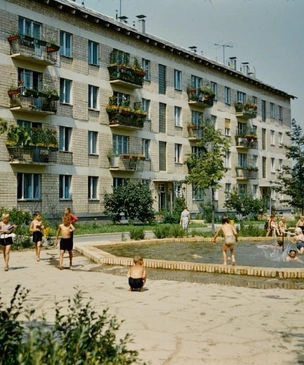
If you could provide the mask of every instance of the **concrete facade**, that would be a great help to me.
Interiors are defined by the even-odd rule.
[[[287,209],[283,197],[271,191],[271,181],[275,180],[276,173],[285,156],[282,144],[289,144],[287,133],[290,129],[290,101],[293,96],[264,83],[253,76],[248,68],[239,72],[235,67],[225,66],[195,53],[148,34],[67,0],[32,1],[26,0],[5,0],[0,3],[0,63],[2,78],[0,89],[0,117],[11,126],[21,122],[37,123],[44,128],[48,124],[56,129],[59,137],[59,148],[55,162],[15,159],[7,145],[7,133],[0,135],[1,182],[0,187],[1,205],[10,208],[17,205],[20,209],[39,210],[49,215],[60,215],[64,208],[69,205],[78,216],[97,216],[103,213],[103,193],[112,191],[113,186],[121,183],[123,179],[141,179],[149,181],[155,200],[154,210],[171,209],[175,197],[183,194],[191,211],[198,212],[200,202],[209,200],[208,192],[200,199],[194,197],[191,186],[186,186],[181,183],[188,171],[183,163],[197,141],[187,127],[192,121],[193,112],[200,112],[206,118],[212,118],[217,128],[223,131],[232,142],[226,177],[221,181],[222,189],[216,192],[217,209],[224,212],[225,188],[236,186],[259,197],[264,197],[279,210]],[[149,102],[148,115],[142,127],[137,128],[121,125],[110,126],[106,107],[113,93],[130,97],[130,107],[135,102]],[[141,88],[129,82],[110,80],[108,68],[113,48],[128,54],[132,65],[135,57],[141,65],[144,59],[149,63],[148,73]],[[30,104],[14,107],[8,91],[13,85],[17,86],[21,74],[23,78],[20,93],[22,100],[30,99],[27,103],[37,103],[37,99],[23,98],[24,86],[29,87],[39,77],[39,88],[55,89],[60,95],[60,100],[56,102],[56,112],[45,112]],[[120,157],[118,167],[109,166],[108,150],[112,148],[113,134],[127,142],[127,150],[118,154],[144,155],[144,140],[149,141],[148,155],[144,160],[132,161]],[[194,77],[201,80],[201,86],[212,85],[216,88],[216,96],[212,105],[190,102],[186,88]],[[234,105],[241,94],[245,101],[254,100],[257,106],[256,116],[249,118],[236,111]],[[256,136],[252,144],[243,136],[246,146],[236,138],[240,125],[246,129],[254,129]],[[241,175],[236,169],[240,160],[244,159],[244,165],[259,168],[254,174]],[[7,41],[9,36],[21,33],[21,20],[25,25],[23,32],[33,36],[30,40]],[[90,41],[97,47],[97,65],[88,62]],[[89,85],[97,89],[97,106],[89,107]],[[67,35],[71,41],[71,55],[62,55],[63,37]],[[165,68],[165,93],[159,93],[160,74],[160,64]],[[70,81],[70,101],[63,100],[63,80]],[[96,151],[89,153],[89,132],[96,132]],[[49,43],[62,46],[60,50],[43,53]],[[96,194],[89,196],[89,182],[97,184]],[[181,112],[180,125],[175,124],[175,112],[177,106]],[[174,76],[177,71],[182,79],[179,87],[174,84]],[[35,175],[39,178],[38,190],[27,181],[32,181]],[[164,125],[162,130],[160,107],[165,108]],[[180,160],[176,161],[176,144],[181,146]],[[47,45],[35,46],[37,39],[46,41]],[[64,137],[69,139],[68,148],[63,141]],[[230,100],[224,99],[229,88]],[[14,48],[15,42],[20,47],[17,53]]]

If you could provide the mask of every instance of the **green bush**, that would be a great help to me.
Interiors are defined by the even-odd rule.
[[[240,229],[238,233],[241,237],[260,237],[265,236],[265,232],[264,228],[260,228],[256,226],[252,225],[247,225],[241,224],[240,227]]]
[[[153,232],[156,238],[161,239],[161,238],[176,237],[182,237],[185,235],[185,231],[183,230],[179,224],[161,224],[159,225],[158,225],[153,228]]]
[[[186,233],[181,226],[182,225],[176,224],[173,225],[172,224],[169,231],[170,237],[184,237],[185,233]]]
[[[130,239],[139,240],[143,240],[145,237],[144,229],[141,227],[133,227],[132,229],[131,227],[129,234],[130,232]]]
[[[0,341],[1,345],[0,364],[5,365],[93,365],[101,364],[106,365],[123,365],[139,363],[138,352],[127,348],[127,344],[132,341],[129,334],[119,340],[115,337],[120,325],[115,316],[111,317],[105,309],[100,315],[92,308],[91,303],[83,304],[82,292],[77,292],[73,299],[68,299],[68,311],[63,313],[62,308],[56,303],[55,321],[51,325],[43,316],[35,320],[34,316],[35,310],[24,310],[23,306],[29,291],[18,285],[7,309],[1,301],[0,306]],[[27,320],[24,322],[24,315]],[[19,317],[23,317],[22,321]]]

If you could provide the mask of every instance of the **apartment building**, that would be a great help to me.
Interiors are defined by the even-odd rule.
[[[188,172],[184,162],[190,152],[195,152],[202,132],[201,118],[210,118],[231,142],[231,149],[225,158],[227,173],[215,195],[218,213],[224,211],[225,192],[236,186],[241,194],[249,193],[256,197],[263,197],[278,209],[285,209],[284,197],[277,195],[270,187],[285,157],[282,145],[289,142],[286,132],[290,130],[290,101],[293,96],[257,79],[247,63],[242,63],[239,69],[233,57],[226,66],[164,40],[145,33],[145,17],[138,15],[138,27],[134,27],[67,0],[1,0],[0,5],[0,63],[2,79],[0,87],[0,187],[1,205],[10,208],[16,206],[21,209],[38,210],[57,217],[67,205],[80,216],[97,216],[103,213],[103,194],[131,179],[142,179],[150,185],[155,201],[155,211],[172,209],[175,197],[184,196],[191,211],[198,212],[200,203],[210,199],[208,192],[196,191],[182,182]]]

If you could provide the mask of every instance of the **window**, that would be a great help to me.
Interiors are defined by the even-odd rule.
[[[17,199],[20,200],[40,200],[41,198],[41,175],[39,174],[21,173],[17,173]]]
[[[275,202],[276,198],[276,193],[274,189],[271,189],[271,200],[274,200]]]
[[[150,60],[144,59],[142,59],[142,67],[146,74],[145,73],[144,80],[148,80],[148,82],[151,78],[151,69]]]
[[[182,75],[181,71],[177,70],[174,70],[174,87],[176,90],[180,90],[182,89],[181,84],[182,86],[182,79],[181,81]]]
[[[123,93],[119,92],[114,92],[114,95],[116,99],[116,104],[119,106],[123,105],[124,106],[129,106],[130,104],[130,95],[128,94]]]
[[[246,123],[238,122],[237,125],[237,135],[240,136],[244,136],[247,130],[247,125]]]
[[[266,172],[267,162],[266,157],[262,157],[262,178],[266,178]]]
[[[17,122],[18,126],[22,126],[22,127],[31,129],[34,128],[42,128],[42,123],[33,122],[22,120],[17,120]]]
[[[256,96],[252,96],[252,102],[253,104],[257,104],[257,97]]]
[[[166,142],[160,141],[159,142],[159,171],[166,171]]]
[[[271,173],[275,173],[275,158],[271,158]]]
[[[240,101],[244,103],[246,102],[246,94],[244,92],[238,91],[237,92],[237,101]]]
[[[225,186],[225,192],[231,192],[231,183],[226,183]]]
[[[144,99],[143,97],[142,102],[142,106],[141,106],[143,110],[147,113],[146,119],[148,120],[149,119],[150,105],[150,100]]]
[[[66,32],[62,31],[60,31],[60,55],[63,56],[68,57],[72,57],[72,35]]]
[[[88,134],[88,153],[96,155],[97,153],[97,148],[98,132],[94,131],[89,131]]]
[[[283,159],[279,159],[278,164],[278,172],[282,173],[283,171]]]
[[[243,167],[247,167],[247,154],[242,153],[238,153],[238,166]]]
[[[88,199],[91,200],[97,200],[97,195],[98,181],[98,177],[88,176]]]
[[[213,92],[215,96],[214,95],[214,100],[216,101],[218,96],[217,89],[217,83],[213,82],[211,82],[211,89]]]
[[[213,123],[214,128],[216,126],[217,118],[217,116],[213,115],[212,114],[210,118],[212,125]]]
[[[278,106],[278,117],[279,121],[283,121],[283,110],[282,106]]]
[[[166,94],[166,66],[160,64],[158,68],[159,68],[159,94]]]
[[[262,150],[265,150],[266,148],[266,129],[263,128],[262,131]]]
[[[203,117],[203,113],[195,111],[192,111],[191,114],[191,124],[195,125],[195,126],[199,127],[201,122],[201,118]]]
[[[98,87],[90,85],[88,87],[88,107],[89,109],[93,109],[97,110],[98,108],[97,104],[98,96]]]
[[[261,100],[261,113],[262,121],[265,122],[266,120],[266,102],[265,100]]]
[[[276,131],[272,130],[270,132],[270,142],[271,146],[274,146],[275,144],[275,132]]]
[[[225,104],[230,105],[231,105],[231,90],[230,88],[225,86],[224,90],[224,94]]]
[[[70,104],[72,103],[71,98],[71,93],[72,81],[70,80],[60,78],[60,102],[66,104]]]
[[[254,184],[252,187],[252,195],[254,199],[257,199],[258,197],[258,185]]]
[[[180,144],[175,144],[175,163],[179,163],[178,164],[182,163],[181,159],[182,149],[182,145]]]
[[[40,73],[26,69],[18,68],[18,80],[22,81],[22,90],[29,89],[41,90],[42,88],[42,77],[43,79],[42,73]],[[35,100],[34,102],[35,102],[39,100]],[[37,99],[39,98],[34,98]]]
[[[181,119],[181,110],[183,110],[179,107],[175,106],[174,109],[174,113],[175,125],[176,127],[180,127],[182,126]]]
[[[194,154],[199,157],[200,156],[202,155],[202,147],[194,146],[192,146],[191,149],[191,153]]]
[[[204,199],[203,190],[200,188],[196,188],[196,190],[194,185],[192,185],[192,200],[202,200]]]
[[[245,196],[243,197],[247,196],[247,185],[245,184],[238,184],[238,192],[240,196]]]
[[[150,140],[146,139],[143,139],[142,142],[142,153],[145,157],[146,160],[150,160],[149,150],[150,146]]]
[[[162,103],[159,103],[159,132],[164,133],[166,133],[166,104]]]
[[[110,64],[126,65],[130,64],[130,54],[126,52],[117,49],[113,49],[113,50],[110,55]]]
[[[38,39],[40,39],[41,24],[33,21],[32,20],[21,17],[19,17],[18,26],[18,31],[20,35],[25,35]]]
[[[191,86],[198,90],[198,88],[199,90],[202,84],[202,80],[203,82],[202,78],[192,75],[191,76]]]
[[[88,43],[88,63],[94,65],[98,65],[98,54],[99,44],[95,42],[89,40]]]
[[[118,135],[113,135],[112,139],[113,143],[113,151],[118,154],[129,154],[129,138],[128,136]]]
[[[227,118],[225,118],[225,136],[231,136],[231,120]]]
[[[59,178],[59,199],[66,199],[70,200],[71,198],[71,182],[72,176],[68,175],[60,175]]]
[[[253,155],[252,158],[252,166],[254,167],[258,167],[258,155]]]
[[[113,178],[113,187],[114,189],[121,186],[125,186],[128,182],[131,179],[125,178]]]
[[[270,118],[275,119],[275,105],[274,103],[270,103]]]
[[[279,147],[282,147],[283,145],[283,133],[282,132],[278,132],[278,139]]]
[[[63,151],[67,152],[70,151],[71,136],[72,132],[72,128],[59,126],[59,151]]]
[[[231,153],[230,151],[226,151],[225,154],[225,158],[224,165],[226,169],[231,168]]]

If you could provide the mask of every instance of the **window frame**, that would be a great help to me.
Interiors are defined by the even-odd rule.
[[[182,71],[175,69],[174,70],[174,89],[178,91],[181,91],[182,89]]]
[[[98,132],[96,131],[88,131],[88,154],[91,155],[98,155]]]
[[[60,103],[70,105],[72,105],[72,80],[67,79],[63,78],[60,78]]]
[[[71,152],[71,143],[72,133],[72,129],[71,127],[59,126],[59,151],[62,152]]]
[[[72,34],[61,30],[60,33],[60,56],[63,56],[68,58],[72,58],[72,51],[73,39]]]
[[[94,110],[98,110],[98,98],[99,88],[96,86],[92,85],[88,85],[88,108]]]
[[[95,176],[88,176],[88,200],[99,200],[98,197],[98,188],[99,178]]]
[[[59,200],[72,200],[71,188],[72,182],[72,175],[59,175]]]
[[[17,200],[20,201],[37,201],[41,200],[42,178],[41,174],[31,173],[19,173],[18,171],[17,176]],[[30,187],[30,194],[28,194],[29,192],[28,190],[26,194],[26,188],[29,189]],[[25,197],[28,195],[30,196]]]
[[[98,43],[91,40],[88,40],[88,64],[91,65],[95,66],[99,66],[99,45]]]

